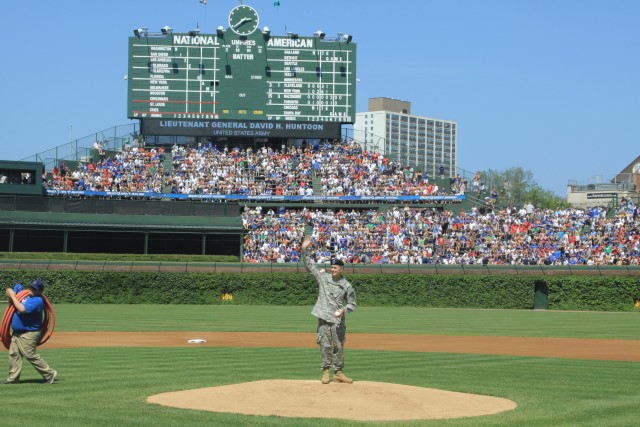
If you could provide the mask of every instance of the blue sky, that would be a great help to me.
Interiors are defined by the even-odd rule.
[[[321,29],[330,37],[340,32],[352,34],[358,49],[357,111],[365,111],[369,97],[387,97],[411,101],[413,114],[452,120],[458,122],[459,166],[470,171],[518,166],[533,172],[536,183],[564,197],[569,179],[585,183],[597,175],[612,176],[640,155],[640,0],[408,0],[401,2],[374,0],[281,0],[278,8],[272,0],[246,0],[260,15],[260,26],[269,26],[275,36],[289,31],[307,35]],[[0,14],[3,18],[0,119],[3,159],[19,160],[94,132],[131,122],[126,116],[127,40],[134,28],[146,26],[153,32],[168,24],[177,32],[186,32],[198,25],[204,34],[225,23],[230,10],[240,2],[236,0],[208,0],[206,7],[197,0],[24,1],[0,0]]]

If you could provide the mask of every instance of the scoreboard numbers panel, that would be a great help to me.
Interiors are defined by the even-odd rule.
[[[134,119],[162,119],[246,120],[351,123],[355,120],[356,44],[343,41],[327,41],[314,37],[266,37],[258,30],[244,37],[228,30],[222,35],[195,35],[174,33],[159,37],[129,37],[128,102],[127,117]]]

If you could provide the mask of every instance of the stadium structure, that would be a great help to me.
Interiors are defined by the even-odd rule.
[[[181,34],[166,26],[155,33],[146,28],[135,29],[129,40],[129,57],[127,109],[129,118],[138,121],[128,125],[115,127],[73,142],[68,150],[53,149],[35,156],[35,161],[1,162],[0,171],[4,185],[0,185],[0,251],[231,255],[240,257],[243,243],[242,208],[258,205],[290,209],[347,207],[357,209],[384,209],[395,204],[409,203],[441,210],[444,204],[460,204],[465,196],[435,194],[427,196],[395,194],[354,195],[345,189],[338,195],[327,195],[317,177],[310,176],[307,184],[313,191],[278,194],[275,183],[260,194],[212,191],[179,191],[167,181],[180,167],[174,151],[179,147],[195,147],[219,152],[268,150],[281,156],[293,149],[316,148],[344,140],[358,147],[357,135],[347,135],[356,118],[356,44],[351,35],[343,33],[331,36],[319,30],[310,35],[297,34],[273,35],[267,26],[261,26],[258,11],[248,5],[239,5],[230,12],[227,25],[218,27],[215,34],[203,34],[196,30]],[[118,187],[78,185],[72,173],[131,152],[152,152],[161,159],[162,183],[152,189],[139,185]],[[67,184],[51,185],[52,177],[71,176]],[[264,173],[252,179],[269,181]],[[449,180],[443,180],[440,188],[449,187]]]
[[[356,44],[351,34],[339,33],[334,37],[324,33],[273,35],[252,6],[242,4],[231,10],[226,27],[219,26],[214,34],[201,34],[198,29],[181,34],[166,26],[157,32],[138,27],[129,39],[127,113],[133,123],[104,130],[21,161],[0,161],[0,252],[53,252],[230,255],[241,259],[245,230],[242,220],[242,210],[260,206],[266,209],[335,209],[384,210],[400,205],[457,212],[473,207],[488,208],[485,197],[464,194],[460,187],[469,189],[473,174],[457,167],[457,122],[412,115],[409,102],[384,98],[370,99],[369,112],[356,113]],[[300,153],[313,153],[332,146],[361,170],[363,162],[377,162],[422,183],[427,179],[435,190],[413,192],[388,190],[372,193],[322,181],[314,164],[306,164]],[[238,154],[233,165],[246,182],[232,187],[227,177],[218,177],[215,189],[204,182],[188,183],[187,169],[204,167],[193,163],[189,153],[207,156]],[[284,157],[289,170],[269,171],[245,158],[257,152],[267,157]],[[92,184],[76,177],[75,172],[98,176]],[[152,180],[139,179],[140,175],[156,177]],[[96,165],[109,166],[97,173]],[[303,171],[292,178],[292,169]],[[208,176],[215,174],[215,163]],[[383,156],[391,164],[382,164]]]

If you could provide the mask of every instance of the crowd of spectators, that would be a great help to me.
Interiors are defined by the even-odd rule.
[[[172,170],[165,171],[163,163],[165,155],[163,148],[145,148],[137,144],[130,148],[127,144],[117,154],[108,157],[98,141],[95,146],[96,161],[80,162],[73,168],[66,167],[64,162],[52,169],[50,179],[45,181],[46,188],[53,190],[72,190],[166,193],[197,195],[246,195],[251,196],[314,195],[313,180],[317,182],[315,195],[332,196],[420,196],[464,194],[467,182],[458,177],[451,179],[450,191],[438,187],[437,183],[429,181],[429,176],[409,166],[403,166],[372,150],[364,149],[352,140],[334,140],[336,141],[285,147],[281,150],[265,146],[258,149],[244,148],[220,149],[210,144],[196,146],[174,145],[171,151]]]
[[[135,146],[130,149],[120,151],[112,157],[106,157],[103,152],[96,161],[79,162],[75,168],[69,168],[63,162],[53,168],[51,172],[51,178],[44,181],[45,188],[52,190],[79,191],[107,191],[130,192],[145,192],[162,193],[164,174],[163,160],[164,156],[162,148],[156,148],[147,149]]]
[[[386,210],[370,209],[334,209],[284,208],[264,210],[259,206],[245,208],[241,220],[246,231],[243,248],[243,262],[300,262],[300,245],[306,228],[312,226],[314,256],[317,262],[328,262],[333,258],[356,264],[421,264],[638,265],[640,260],[640,233],[637,207],[629,200],[623,200],[620,210],[612,217],[607,217],[604,208],[551,210],[535,209],[530,203],[520,208],[487,209],[477,208],[455,215],[449,210],[404,205]],[[163,148],[145,148],[136,144],[108,157],[102,152],[96,161],[81,162],[73,170],[62,163],[53,169],[45,187],[54,190],[140,192],[194,194],[293,195],[313,195],[312,179],[319,182],[322,195],[388,196],[407,195],[447,195],[427,175],[396,163],[374,151],[368,151],[349,139],[285,148],[281,151],[266,146],[256,150],[235,148],[219,150],[212,145],[172,147],[172,170],[165,173],[164,165],[165,155]],[[459,175],[449,180],[452,191],[463,195],[468,185]],[[477,173],[469,187],[477,194],[486,190]],[[487,206],[495,207],[497,194],[494,189],[487,198]]]
[[[292,195],[311,188],[311,167],[308,160],[299,149],[291,147],[283,153],[266,147],[258,150],[236,148],[219,150],[215,146],[205,145],[200,147],[174,146],[172,150],[173,169],[167,181],[172,193],[187,194]]]
[[[173,169],[167,181],[172,193],[189,194],[289,195],[314,195],[312,181],[314,177],[318,179],[320,195],[331,196],[353,196],[446,195],[447,191],[428,181],[428,176],[408,166],[404,167],[375,152],[364,149],[352,140],[338,140],[331,142],[310,144],[298,147],[290,146],[281,150],[265,147],[254,150],[247,148],[218,149],[210,144],[198,147],[174,146],[172,150]]]
[[[551,210],[535,209],[531,206],[482,212],[476,209],[455,216],[449,211],[410,207],[395,207],[386,211],[345,209],[329,210],[307,209],[270,209],[265,212],[261,207],[245,208],[242,218],[246,232],[243,249],[243,262],[300,262],[300,246],[306,225],[313,225],[313,252],[316,261],[326,263],[336,257],[347,263],[382,264],[437,264],[561,265],[638,265],[640,261],[640,223],[637,206],[625,199],[623,205],[614,217],[607,217],[604,208]]]

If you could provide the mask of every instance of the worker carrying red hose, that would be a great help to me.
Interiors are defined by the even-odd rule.
[[[43,377],[48,385],[55,381],[57,374],[36,351],[37,345],[42,342],[43,330],[43,325],[48,323],[45,306],[49,312],[50,303],[43,294],[44,284],[41,280],[35,279],[27,289],[21,291],[22,286],[17,283],[15,289],[7,288],[6,293],[11,305],[7,310],[2,323],[3,343],[7,346],[8,318],[11,314],[11,328],[13,332],[11,336],[9,351],[9,377],[0,384],[18,384],[22,368],[22,359],[26,358]],[[45,315],[43,320],[43,312]]]

